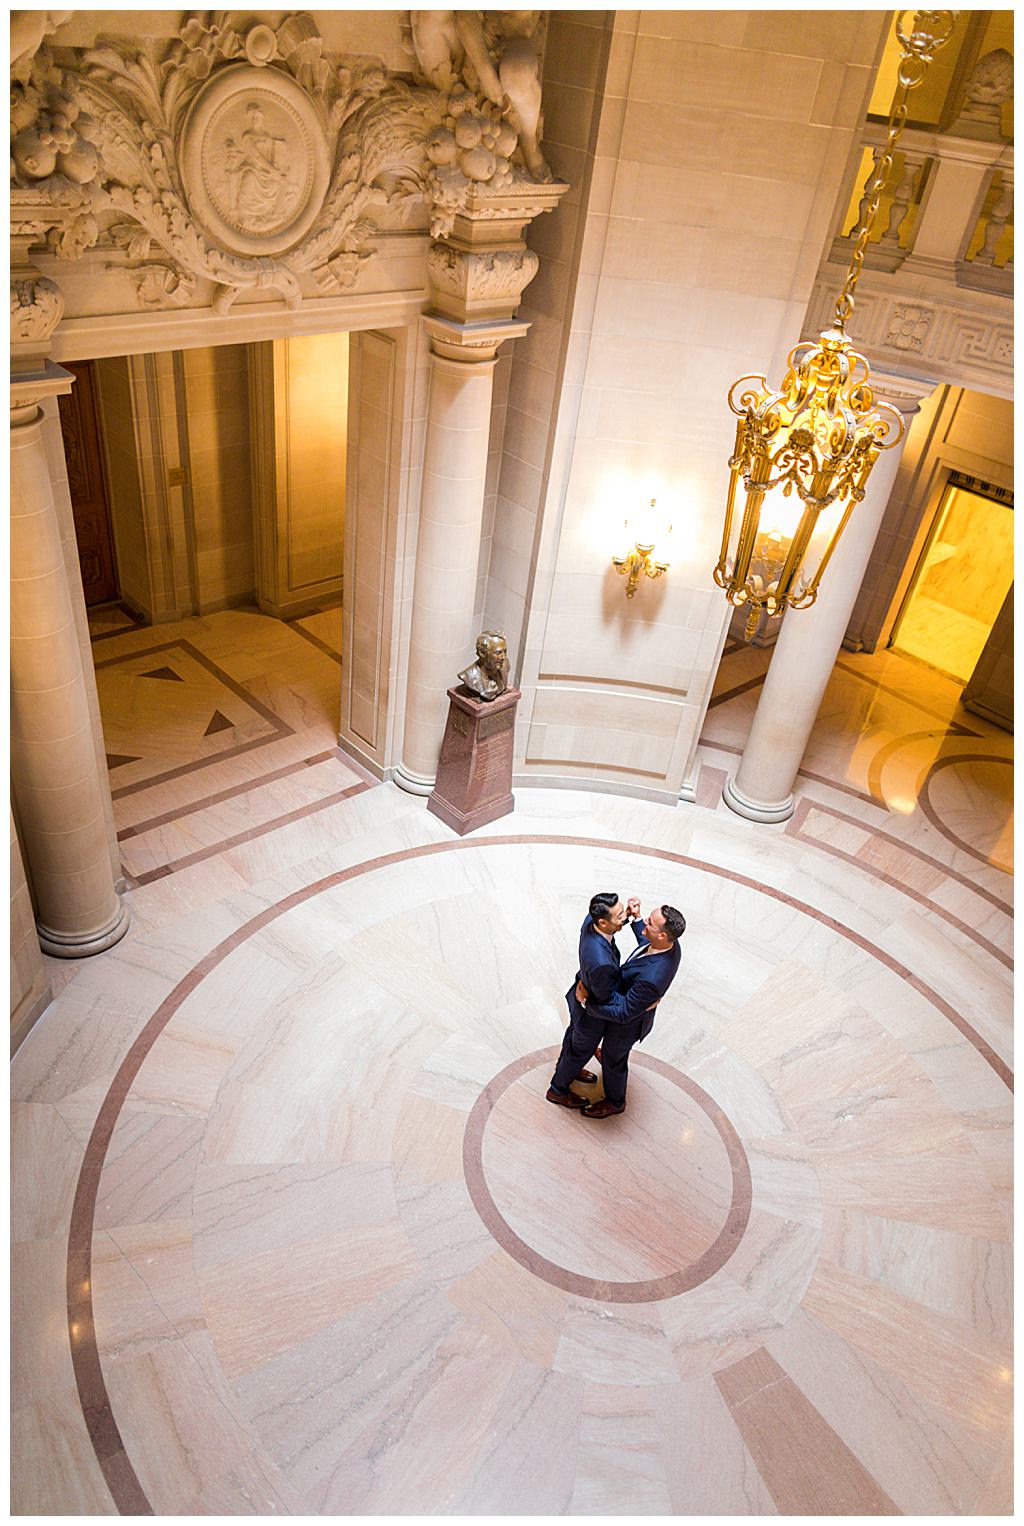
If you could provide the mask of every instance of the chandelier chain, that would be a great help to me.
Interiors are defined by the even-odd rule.
[[[915,26],[908,36],[903,27],[904,12],[898,17],[895,29],[902,53],[898,73],[899,89],[894,97],[888,121],[887,141],[868,190],[868,205],[852,255],[847,276],[835,306],[835,326],[842,331],[854,307],[854,294],[883,192],[892,168],[896,145],[907,120],[909,93],[923,82],[927,67],[938,50],[949,40],[958,12],[951,11],[919,11],[916,16]]]

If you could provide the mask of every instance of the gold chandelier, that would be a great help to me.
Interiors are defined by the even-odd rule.
[[[920,10],[908,35],[901,12],[895,27],[901,55],[886,144],[869,189],[868,209],[862,221],[846,279],[836,304],[833,326],[820,335],[818,342],[802,341],[789,354],[787,372],[778,391],[761,375],[742,376],[730,389],[728,404],[738,418],[727,496],[721,554],[712,576],[731,604],[750,608],[745,637],[752,638],[763,610],[775,619],[787,608],[806,608],[815,602],[822,576],[856,504],[864,499],[866,483],[880,452],[897,446],[904,432],[904,419],[896,408],[874,397],[867,360],[851,348],[844,326],[854,307],[854,292],[898,138],[906,121],[908,93],[920,85],[935,54],[950,38],[957,12]],[[736,507],[740,482],[746,494],[741,513]]]

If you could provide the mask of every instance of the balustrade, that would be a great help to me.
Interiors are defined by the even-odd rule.
[[[908,273],[948,279],[960,286],[1008,293],[1012,292],[1013,146],[1001,138],[981,139],[907,128],[882,203],[887,219],[883,232],[866,247],[864,268],[893,273],[901,268]],[[871,121],[863,129],[862,150],[871,155],[854,215],[851,200],[839,226],[851,224],[847,233],[835,236],[829,259],[845,263],[862,227],[870,197],[868,192],[884,147],[884,127]]]
[[[957,279],[961,286],[1012,293],[1013,279],[1013,181],[1011,169],[999,168],[993,174],[979,215],[971,233],[964,258],[958,262]]]

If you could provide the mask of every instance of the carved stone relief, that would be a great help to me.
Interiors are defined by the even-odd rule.
[[[858,291],[855,336],[872,365],[885,370],[887,358],[896,372],[925,376],[935,381],[973,387],[1005,397],[1013,397],[1013,325],[1009,302],[989,294],[969,294],[954,286],[936,282],[934,295],[921,295],[913,302],[896,292],[878,290],[885,277],[865,274]],[[830,275],[823,271],[816,282],[804,326],[805,335],[815,334],[828,323],[843,274]]]
[[[64,309],[64,298],[58,286],[52,280],[39,275],[22,278],[14,275],[10,287],[11,309],[11,338],[14,345],[46,341],[60,320]]]
[[[462,251],[438,242],[428,252],[427,263],[435,309],[465,321],[491,317],[511,312],[518,303],[523,290],[536,273],[539,265],[538,256],[528,249]]]
[[[235,254],[278,254],[297,243],[318,214],[331,177],[326,138],[310,98],[288,76],[244,64],[227,69],[202,87],[192,106],[183,133],[181,160],[187,195],[193,212],[213,238]]]
[[[893,307],[885,339],[885,343],[899,350],[907,350],[919,353],[923,351],[925,338],[929,330],[934,315],[932,310],[924,306],[903,302]]]
[[[979,59],[967,81],[964,101],[959,116],[949,129],[951,133],[963,136],[995,140],[1001,137],[1002,106],[1013,96],[1014,82],[1014,63],[1012,55],[1000,47]]]
[[[119,252],[107,269],[132,274],[140,306],[164,308],[194,302],[199,283],[212,283],[213,308],[223,313],[242,291],[270,290],[297,307],[305,291],[337,294],[353,286],[385,207],[392,223],[428,205],[434,237],[445,237],[459,219],[527,220],[559,199],[539,147],[541,12],[413,12],[408,26],[415,57],[414,78],[388,73],[373,61],[328,55],[312,15],[296,12],[275,27],[234,12],[191,12],[172,41],[140,45],[128,35],[101,36],[89,51],[58,50],[43,39],[67,13],[41,13],[46,23],[27,22],[12,99],[12,227],[17,235],[45,236],[59,259],[77,259],[94,247]],[[489,275],[520,291],[533,272],[527,259],[497,262]]]

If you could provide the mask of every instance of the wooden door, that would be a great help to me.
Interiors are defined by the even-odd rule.
[[[92,363],[65,363],[65,367],[76,376],[71,394],[59,397],[60,416],[85,602],[88,607],[117,599],[118,588],[108,500],[100,444]]]

